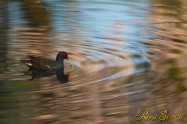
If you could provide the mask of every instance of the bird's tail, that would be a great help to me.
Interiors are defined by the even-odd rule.
[[[33,66],[32,65],[31,61],[29,60],[19,60],[29,67]]]
[[[33,66],[32,65],[33,59],[37,57],[31,56],[33,55],[29,55],[28,54],[27,59],[23,60],[19,60],[29,67]]]

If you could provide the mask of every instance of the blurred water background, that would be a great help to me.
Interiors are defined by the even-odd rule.
[[[0,3],[0,124],[140,124],[151,123],[149,121],[137,121],[134,117],[139,111],[146,108],[150,109],[152,113],[158,113],[165,108],[171,113],[186,114],[187,110],[186,103],[187,105],[187,56],[187,0],[90,0],[1,0]],[[71,74],[67,83],[62,83],[57,80],[56,75],[40,77],[30,81],[31,75],[26,73],[27,67],[19,61],[29,54],[55,59],[57,53],[62,50],[68,52],[71,60],[80,65],[79,69]],[[182,122],[174,121],[167,121],[166,124],[187,123],[184,119]],[[153,121],[152,123],[158,124],[158,121]]]

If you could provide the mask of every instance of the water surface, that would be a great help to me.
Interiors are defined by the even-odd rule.
[[[132,1],[128,0],[105,1],[94,0],[88,1],[84,0],[68,1],[53,0],[37,1],[30,3],[25,0],[20,1],[16,0],[8,2],[5,0],[1,2],[0,21],[1,22],[0,35],[1,42],[0,49],[0,123],[5,124],[17,123],[20,124],[31,124],[35,123],[48,124],[92,124],[99,123],[104,124],[145,123],[145,121],[136,121],[134,116],[142,109],[149,108],[152,113],[158,113],[165,108],[172,113],[178,113],[182,114],[187,112],[185,105],[187,103],[186,98],[187,50],[186,52],[187,31],[187,22],[186,4],[185,0],[174,0],[170,2],[142,0],[141,2],[136,0]],[[69,82],[63,83],[56,79],[56,75],[35,78],[31,80],[31,75],[27,73],[27,67],[19,61],[24,58],[29,54],[54,59],[59,51],[67,51],[72,61],[79,65],[79,68],[69,76]],[[168,121],[167,124],[176,123],[179,121]],[[179,123],[185,123],[185,120]],[[152,123],[158,123],[157,121]]]

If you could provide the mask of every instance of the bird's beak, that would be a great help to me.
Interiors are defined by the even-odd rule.
[[[69,56],[67,56],[67,60],[70,60]]]

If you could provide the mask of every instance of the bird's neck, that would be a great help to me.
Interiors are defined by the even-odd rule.
[[[64,60],[60,59],[56,59],[56,64],[57,68],[64,68]]]

